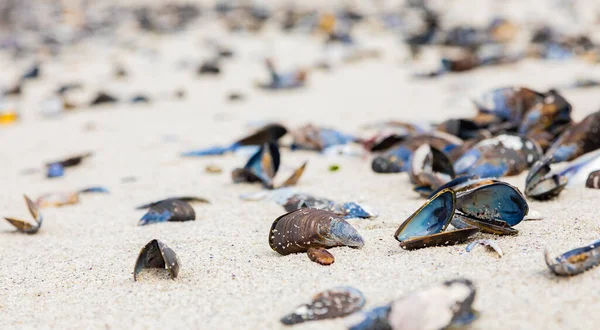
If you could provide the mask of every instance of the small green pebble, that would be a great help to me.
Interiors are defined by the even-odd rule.
[[[331,165],[329,167],[329,171],[332,172],[338,171],[340,168],[340,166],[336,164]]]

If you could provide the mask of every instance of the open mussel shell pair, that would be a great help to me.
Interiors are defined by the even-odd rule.
[[[6,220],[17,229],[18,232],[29,234],[34,234],[38,232],[42,224],[43,218],[37,207],[33,201],[28,197],[24,194],[24,198],[26,202],[28,209],[34,220],[34,224],[23,220],[7,217],[3,218]]]
[[[502,134],[495,137],[482,140],[470,149],[465,152],[454,164],[454,169],[457,175],[476,175],[482,178],[508,176],[517,175],[528,168],[541,157],[542,151],[538,144],[534,141],[526,137],[506,134]]]
[[[433,246],[453,245],[464,241],[480,230],[474,227],[466,228],[459,230],[444,232],[450,223],[455,213],[456,199],[456,195],[454,191],[449,189],[444,189],[429,200],[404,222],[400,226],[393,236],[400,242],[400,246],[405,249],[410,250]]]
[[[550,147],[545,154],[552,157],[553,162],[569,161],[589,152],[600,149],[600,125],[600,111],[599,111],[589,115],[580,122],[574,125],[563,133],[558,138]]]
[[[440,150],[427,144],[424,144],[412,153],[411,160],[411,164],[409,174],[411,181],[414,186],[414,190],[424,196],[428,196],[435,189],[450,181],[454,178],[455,174],[452,163],[448,157]]]
[[[561,174],[551,172],[550,165],[553,157],[545,156],[535,163],[530,170],[526,179],[525,192],[526,196],[537,200],[548,200],[558,196],[568,183],[568,179]]]
[[[139,254],[134,267],[134,281],[137,281],[137,276],[144,268],[151,268],[166,269],[169,273],[172,279],[175,279],[178,275],[180,267],[180,262],[174,251],[165,244],[157,239],[153,239],[143,247]]]
[[[584,272],[600,264],[600,240],[593,241],[585,246],[571,250],[555,258],[550,258],[548,251],[545,251],[545,261],[549,269],[555,274],[561,276],[573,276]]]
[[[247,182],[248,183],[260,182],[265,188],[270,189],[286,187],[295,185],[302,175],[307,164],[306,162],[294,171],[290,177],[279,186],[275,186],[273,180],[280,166],[280,155],[279,148],[276,143],[265,143],[249,160],[243,168],[234,169],[232,173],[232,178],[235,183]]]
[[[363,294],[357,289],[350,287],[339,287],[321,292],[314,296],[310,303],[298,306],[294,311],[281,318],[281,323],[288,325],[298,324],[307,321],[321,320],[347,316],[361,309],[365,304],[366,300]]]
[[[486,184],[480,184],[476,181],[472,184],[473,188],[456,192],[449,188],[442,189],[427,201],[399,227],[394,236],[399,241],[402,248],[411,250],[431,246],[450,245],[463,242],[478,231],[500,235],[518,234],[518,230],[511,228],[523,220],[529,209],[526,201],[518,189],[504,182],[483,180]],[[444,232],[450,223],[458,230]]]
[[[427,289],[410,293],[386,305],[373,308],[369,311],[355,314],[351,323],[350,330],[399,329],[440,329],[459,328],[470,324],[477,319],[478,313],[472,307],[476,293],[476,288],[470,280],[464,279],[455,279]]]
[[[143,225],[168,221],[186,221],[195,220],[195,212],[192,206],[187,202],[194,202],[209,203],[209,201],[203,198],[188,196],[178,197],[170,198],[142,205],[136,208],[139,209],[148,209],[147,213],[139,220],[139,226]]]
[[[268,239],[269,245],[273,250],[282,255],[286,255],[297,253],[309,252],[309,258],[314,261],[323,264],[329,264],[333,263],[333,256],[324,249],[341,246],[346,246],[356,248],[364,247],[364,241],[361,235],[347,222],[340,216],[334,213],[323,210],[305,208],[301,208],[278,217],[273,223],[270,230]]]

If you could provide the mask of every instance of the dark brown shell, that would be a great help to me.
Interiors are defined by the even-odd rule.
[[[591,173],[590,174],[586,182],[586,187],[590,188],[599,189],[600,189],[600,170],[598,170]]]
[[[448,246],[464,242],[479,231],[479,229],[474,227],[465,228],[451,231],[443,232],[436,234],[418,237],[400,242],[400,247],[407,250],[412,250],[434,246]]]
[[[180,263],[174,251],[165,244],[156,239],[154,239],[146,244],[139,254],[134,267],[134,281],[137,281],[137,275],[145,268],[154,268],[167,269],[169,272],[172,279],[175,279],[178,275],[180,267]]]
[[[335,260],[333,255],[325,249],[323,248],[309,248],[307,252],[307,254],[310,260],[314,262],[318,263],[322,265],[331,265]]]
[[[285,255],[294,253],[307,252],[309,248],[327,248],[339,246],[362,247],[364,243],[363,239],[353,227],[337,214],[323,210],[301,208],[278,217],[273,223],[269,232],[269,244],[272,249],[280,254]]]

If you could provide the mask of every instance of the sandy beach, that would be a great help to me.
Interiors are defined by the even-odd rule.
[[[411,122],[440,122],[448,118],[475,115],[471,97],[496,87],[523,86],[544,91],[583,78],[600,77],[600,66],[577,59],[566,61],[523,60],[515,64],[485,68],[431,79],[414,79],[412,73],[428,70],[437,59],[427,52],[419,63],[407,62],[408,51],[394,34],[368,27],[355,31],[360,47],[380,49],[382,57],[345,65],[338,58],[339,48],[325,53],[321,36],[298,34],[285,35],[275,26],[269,26],[259,35],[228,35],[217,21],[200,18],[183,32],[171,35],[130,35],[114,40],[97,37],[68,48],[56,58],[43,58],[41,78],[27,83],[18,104],[22,117],[18,123],[0,127],[0,215],[30,219],[23,197],[100,185],[107,187],[111,193],[82,195],[79,205],[41,209],[45,222],[37,235],[17,234],[7,222],[0,222],[0,260],[0,329],[34,328],[41,329],[155,329],[164,328],[219,329],[347,329],[347,318],[302,323],[292,327],[283,326],[278,320],[320,291],[342,285],[357,287],[367,298],[365,309],[381,305],[410,292],[456,278],[470,278],[478,288],[474,305],[481,315],[468,329],[596,329],[599,322],[600,297],[596,292],[600,269],[594,269],[572,278],[559,278],[550,273],[542,258],[545,248],[554,256],[600,237],[598,190],[570,186],[555,200],[544,202],[528,200],[531,209],[541,213],[543,220],[520,222],[518,236],[477,235],[497,241],[504,251],[502,259],[480,246],[467,254],[465,244],[408,251],[402,250],[393,236],[395,229],[425,201],[413,192],[407,174],[376,174],[371,169],[371,154],[363,158],[283,150],[282,170],[289,171],[308,160],[308,165],[295,190],[340,201],[360,201],[378,211],[378,219],[348,220],[366,240],[363,249],[333,248],[335,263],[327,267],[311,262],[305,254],[282,256],[270,249],[267,240],[272,221],[286,211],[273,201],[241,201],[241,194],[261,191],[260,185],[233,184],[230,171],[245,164],[247,153],[201,158],[182,158],[179,153],[196,148],[228,144],[267,122],[279,122],[293,129],[309,122],[357,134],[365,124],[393,119]],[[49,119],[40,114],[41,101],[60,85],[76,80],[85,86],[72,97],[76,101],[87,100],[100,89],[125,100],[142,91],[154,100],[148,104],[121,103],[91,108],[83,107]],[[137,205],[167,197],[193,194],[209,199],[211,204],[194,204],[196,221],[137,226],[144,211],[134,210]],[[274,94],[254,88],[255,81],[269,78],[262,61],[270,55],[283,70],[312,65],[328,55],[334,64],[330,72],[311,70],[306,88]],[[133,279],[134,264],[141,247],[156,237],[170,246],[181,260],[181,271],[174,281],[163,271],[143,271],[136,283]],[[577,121],[600,108],[600,88],[558,90],[573,106],[572,118]],[[196,64],[211,56],[204,39],[216,39],[236,53],[223,63],[223,74],[213,77],[197,76]],[[88,151],[95,154],[60,178],[47,179],[42,169],[45,162]],[[32,62],[30,57],[17,60],[0,53],[0,85],[9,86]],[[128,77],[119,80],[112,76],[115,62],[127,67]],[[523,189],[527,173],[502,179]],[[246,95],[242,102],[229,102],[226,96],[233,91]],[[221,166],[223,173],[206,173],[206,165]],[[187,91],[184,100],[173,97],[178,88]],[[327,170],[332,163],[341,166],[337,173]],[[33,174],[22,174],[28,167],[41,169]]]

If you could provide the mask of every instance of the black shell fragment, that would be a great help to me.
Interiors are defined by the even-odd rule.
[[[134,273],[134,281],[137,281],[137,276],[141,271],[142,269],[149,268],[159,268],[168,270],[172,279],[175,279],[178,275],[180,267],[180,263],[174,251],[165,244],[156,239],[151,240],[140,252],[135,264]]]

